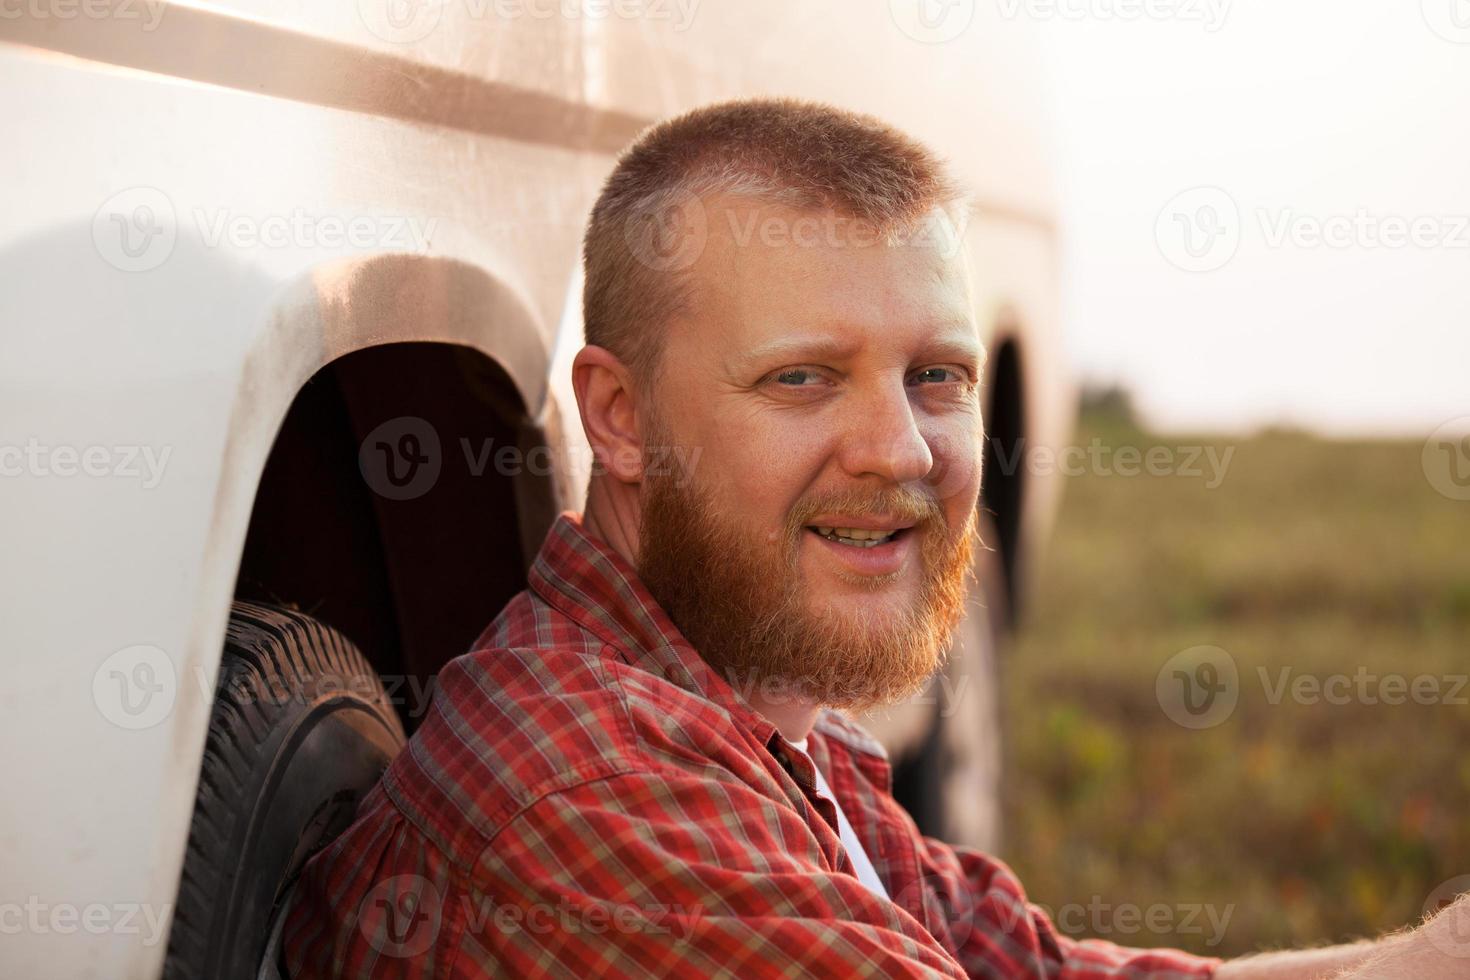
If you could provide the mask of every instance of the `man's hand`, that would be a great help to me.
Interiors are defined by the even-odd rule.
[[[1216,973],[1217,980],[1395,980],[1458,980],[1470,976],[1470,895],[1465,895],[1416,929],[1387,936],[1375,941],[1319,949],[1264,954],[1228,961]]]
[[[1413,932],[1392,938],[1377,949],[1372,957],[1356,969],[1339,974],[1335,980],[1457,980],[1470,976],[1470,894],[1462,896]]]

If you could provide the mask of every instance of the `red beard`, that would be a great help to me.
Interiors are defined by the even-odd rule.
[[[977,535],[977,517],[973,507],[957,534],[948,525],[937,501],[910,485],[880,493],[854,492],[800,501],[777,542],[753,541],[748,527],[722,518],[688,472],[645,476],[642,491],[638,572],[646,587],[699,654],[747,700],[757,687],[767,703],[801,701],[858,711],[901,701],[917,692],[942,663],[962,614]],[[910,534],[921,534],[921,582],[918,595],[899,613],[856,619],[814,607],[807,588],[797,571],[797,558],[808,521],[822,513],[881,514],[914,521]],[[892,586],[876,576],[860,585],[875,590]],[[649,445],[670,446],[670,442],[650,438]]]

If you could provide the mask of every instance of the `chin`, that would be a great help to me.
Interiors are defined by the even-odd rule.
[[[820,617],[837,613],[845,623],[852,623],[855,630],[888,623],[914,607],[917,597],[902,583],[874,584],[870,578],[864,583],[838,587],[816,596],[809,606],[809,612]]]
[[[865,575],[838,569],[827,570],[823,575],[831,584],[826,590],[829,598],[836,599],[860,596],[869,602],[873,596],[897,598],[903,596],[912,600],[914,593],[913,577],[908,567],[897,571],[881,575]]]

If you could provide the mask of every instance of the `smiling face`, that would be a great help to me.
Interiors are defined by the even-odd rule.
[[[778,676],[820,703],[857,708],[902,698],[933,672],[959,618],[975,533],[982,431],[978,392],[982,359],[961,253],[920,237],[902,245],[883,244],[842,219],[727,198],[708,203],[708,241],[692,269],[687,313],[670,324],[650,400],[639,412],[645,447],[673,445],[692,468],[646,475],[642,486],[639,575],[696,648],[737,685]]]

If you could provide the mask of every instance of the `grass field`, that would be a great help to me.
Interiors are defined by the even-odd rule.
[[[1420,442],[1340,442],[1275,431],[1249,438],[1154,436],[1137,430],[1123,411],[1084,412],[1077,443],[1147,448],[1207,445],[1234,452],[1217,488],[1188,475],[1124,476],[1100,467],[1067,479],[1058,525],[1043,561],[1042,586],[1004,663],[1007,757],[1005,857],[1038,902],[1065,916],[1064,930],[1130,945],[1171,945],[1220,956],[1373,935],[1413,923],[1438,885],[1470,872],[1470,593],[1470,505],[1438,494],[1424,474]],[[1236,666],[1235,708],[1222,722],[1195,730],[1176,723],[1162,707],[1155,680],[1173,655],[1201,644],[1223,649]]]

